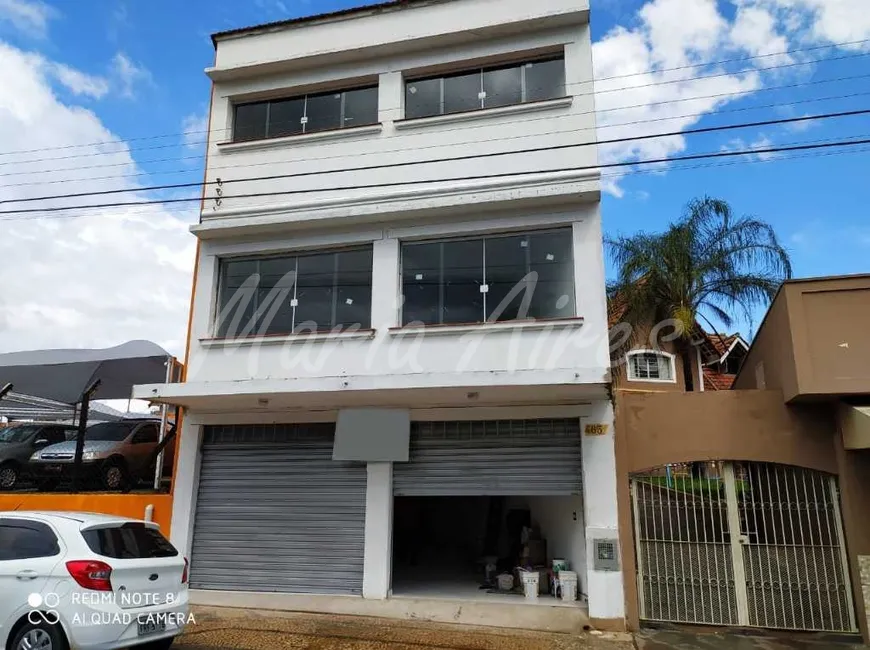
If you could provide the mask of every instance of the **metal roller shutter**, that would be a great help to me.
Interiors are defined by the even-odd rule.
[[[366,487],[366,465],[332,461],[334,424],[303,425],[231,426],[206,427],[204,438],[191,558],[190,587],[217,590],[332,594],[362,594]]]
[[[551,419],[545,420],[470,421],[464,422],[412,422],[409,463],[394,463],[394,495],[401,496],[540,495],[573,495],[582,493],[582,464],[580,426],[579,419]]]

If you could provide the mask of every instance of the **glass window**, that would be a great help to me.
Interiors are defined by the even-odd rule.
[[[240,104],[235,107],[235,113],[233,135],[235,141],[239,141],[264,138],[266,134],[268,107],[266,103],[253,103],[251,104]]]
[[[405,117],[409,119],[443,114],[442,91],[443,80],[439,78],[425,80],[419,80],[406,83],[406,94]]]
[[[294,256],[222,261],[218,303],[223,306],[216,325],[217,336],[230,338],[255,335],[275,335],[306,331],[329,331],[338,326],[345,328],[356,325],[367,330],[371,323],[371,292],[372,250],[371,246],[364,248]],[[246,296],[253,305],[245,305]],[[248,293],[239,299],[238,293]]]
[[[307,99],[305,133],[342,128],[342,92],[316,95],[309,95]]]
[[[233,135],[234,141],[290,136],[305,133],[356,126],[378,124],[378,87],[374,86],[360,89],[344,90],[236,105]]]
[[[565,96],[565,68],[563,59],[553,59],[555,60],[531,62],[524,65],[525,87],[525,101],[539,101],[558,98]]]
[[[154,444],[158,443],[159,439],[159,430],[157,425],[148,424],[143,426],[137,431],[132,440],[133,444],[147,443]]]
[[[90,441],[101,441],[120,442],[125,440],[130,434],[134,425],[130,423],[116,422],[107,422],[105,423],[99,423],[89,427],[85,433],[85,440]]]
[[[82,536],[92,552],[102,556],[117,559],[140,559],[174,557],[179,553],[166,538],[158,530],[139,523],[128,523],[120,526],[116,526],[82,530]]]
[[[476,69],[460,73],[425,79],[413,79],[406,82],[405,119],[409,119],[531,102],[557,98],[565,95],[565,80],[564,57],[557,57],[513,64],[499,67]]]
[[[475,73],[456,75],[444,78],[444,113],[452,113],[473,110],[481,108],[481,78],[480,71],[473,72]]]
[[[662,353],[654,352],[636,352],[628,354],[628,378],[631,380],[642,381],[646,380],[661,381],[674,381],[674,365],[671,357]]]
[[[282,137],[302,133],[304,129],[302,119],[305,113],[305,98],[299,98],[269,102],[268,137]]]
[[[57,538],[54,533],[47,525],[40,522],[16,519],[1,519],[0,524],[0,561],[29,559],[47,557],[53,557],[59,554],[60,550]]]
[[[411,243],[402,245],[403,323],[446,324],[505,321],[532,318],[543,319],[572,317],[575,313],[571,229],[560,230],[440,242]]]
[[[378,87],[372,87],[363,89],[348,91],[344,95],[344,109],[342,127],[348,127],[370,125],[378,123]]]
[[[522,103],[522,67],[513,67],[489,70],[483,72],[483,88],[485,93],[484,106],[488,108]]]

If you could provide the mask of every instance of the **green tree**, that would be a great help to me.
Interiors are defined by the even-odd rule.
[[[696,322],[702,322],[715,331],[711,318],[730,328],[736,311],[751,321],[753,307],[768,305],[784,280],[792,276],[792,268],[788,253],[780,243],[773,228],[765,222],[751,217],[735,217],[729,204],[723,200],[706,197],[689,202],[683,215],[662,233],[642,233],[607,239],[607,247],[617,271],[617,279],[608,285],[608,298],[618,302],[620,320],[629,324],[635,331],[669,319],[677,329],[675,343],[683,362],[684,372],[689,374],[691,342]]]

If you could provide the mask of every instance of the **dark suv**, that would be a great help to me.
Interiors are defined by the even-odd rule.
[[[0,429],[0,490],[7,491],[15,489],[20,483],[22,476],[26,471],[28,462],[33,454],[46,446],[64,442],[74,437],[76,433],[76,428],[70,424],[52,423],[27,423],[8,426]]]

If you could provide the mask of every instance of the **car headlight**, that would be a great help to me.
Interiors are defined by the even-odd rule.
[[[96,452],[90,451],[85,451],[82,455],[82,460],[85,461],[91,461],[96,460],[98,456]]]
[[[36,461],[40,460],[40,452],[38,451],[32,454],[30,458],[30,461]]]

